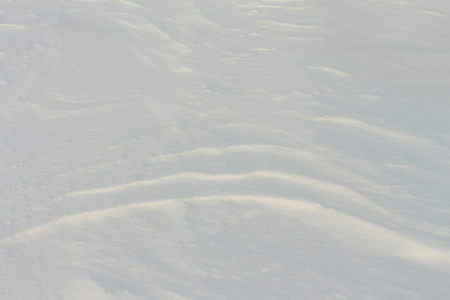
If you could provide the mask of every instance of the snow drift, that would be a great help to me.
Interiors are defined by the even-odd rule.
[[[444,299],[450,294],[450,186],[449,114],[450,76],[449,4],[444,1],[281,1],[269,0],[233,1],[168,0],[40,1],[3,1],[0,13],[0,159],[2,168],[0,186],[0,295],[2,299]]]

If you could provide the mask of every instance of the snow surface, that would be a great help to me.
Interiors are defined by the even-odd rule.
[[[212,299],[450,299],[450,3],[446,0],[361,0],[70,0],[4,0],[0,2],[0,299]]]

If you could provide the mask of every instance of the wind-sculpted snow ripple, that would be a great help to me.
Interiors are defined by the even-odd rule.
[[[243,269],[227,280],[238,282],[250,276],[265,282],[274,276],[283,276],[284,272],[277,269],[293,263],[304,266],[293,273],[303,277],[311,268],[311,263],[306,263],[311,257],[326,259],[322,262],[313,263],[313,270],[319,266],[326,272],[332,272],[335,266],[354,266],[357,271],[376,275],[374,262],[386,257],[413,264],[414,268],[424,268],[433,270],[432,277],[435,284],[440,284],[450,272],[450,250],[429,245],[423,241],[306,200],[293,200],[281,197],[229,195],[194,197],[122,205],[112,208],[86,212],[64,217],[10,238],[0,241],[2,252],[0,263],[5,264],[11,263],[11,257],[18,257],[14,249],[34,247],[33,256],[22,258],[21,267],[24,272],[33,265],[33,260],[40,256],[38,263],[44,272],[60,272],[65,260],[77,261],[79,265],[67,266],[71,271],[67,279],[76,278],[85,284],[111,289],[112,278],[120,279],[124,272],[133,277],[137,275],[133,270],[137,269],[153,279],[157,272],[172,270],[175,274],[168,282],[186,277],[211,281],[215,263],[219,264],[224,260],[234,268]],[[106,253],[110,257],[108,263],[113,274],[106,274],[100,271],[104,267],[102,258]],[[141,282],[136,282],[133,292],[144,288],[148,294],[156,293],[154,289],[147,290]],[[53,254],[45,251],[47,240],[52,241]],[[221,266],[219,277],[231,272],[227,267]],[[353,278],[351,274],[339,278],[345,283]],[[357,261],[353,263],[343,253],[351,253]],[[317,243],[322,242],[322,247],[310,246],[311,238]],[[333,255],[327,254],[326,249],[333,244]],[[309,283],[306,290],[316,285],[305,279]],[[7,279],[22,281],[18,276]],[[111,236],[121,236],[121,239],[110,239]],[[370,261],[364,258],[369,253]],[[300,250],[305,257],[296,253]],[[96,293],[104,293],[100,288]],[[403,263],[393,262],[394,266]]]
[[[361,195],[345,187],[316,179],[299,175],[267,171],[257,171],[243,174],[225,174],[183,173],[151,180],[138,181],[112,187],[83,191],[72,193],[59,200],[64,206],[72,204],[75,209],[86,210],[100,208],[111,207],[128,203],[135,203],[175,198],[186,198],[202,196],[215,196],[232,194],[241,195],[281,196],[291,199],[308,199],[313,202],[321,203],[329,207],[358,214],[363,214],[365,218],[371,218],[370,215],[387,217],[389,213]]]

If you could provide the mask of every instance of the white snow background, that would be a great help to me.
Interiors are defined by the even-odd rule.
[[[79,299],[211,299],[450,299],[450,2],[446,0],[110,0],[1,0],[0,13],[0,299]]]

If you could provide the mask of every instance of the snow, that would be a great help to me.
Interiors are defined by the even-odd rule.
[[[450,292],[450,117],[450,35],[450,6],[447,1],[257,0],[239,1],[165,0],[19,0],[2,2],[0,9],[0,299],[372,299],[447,299]]]

